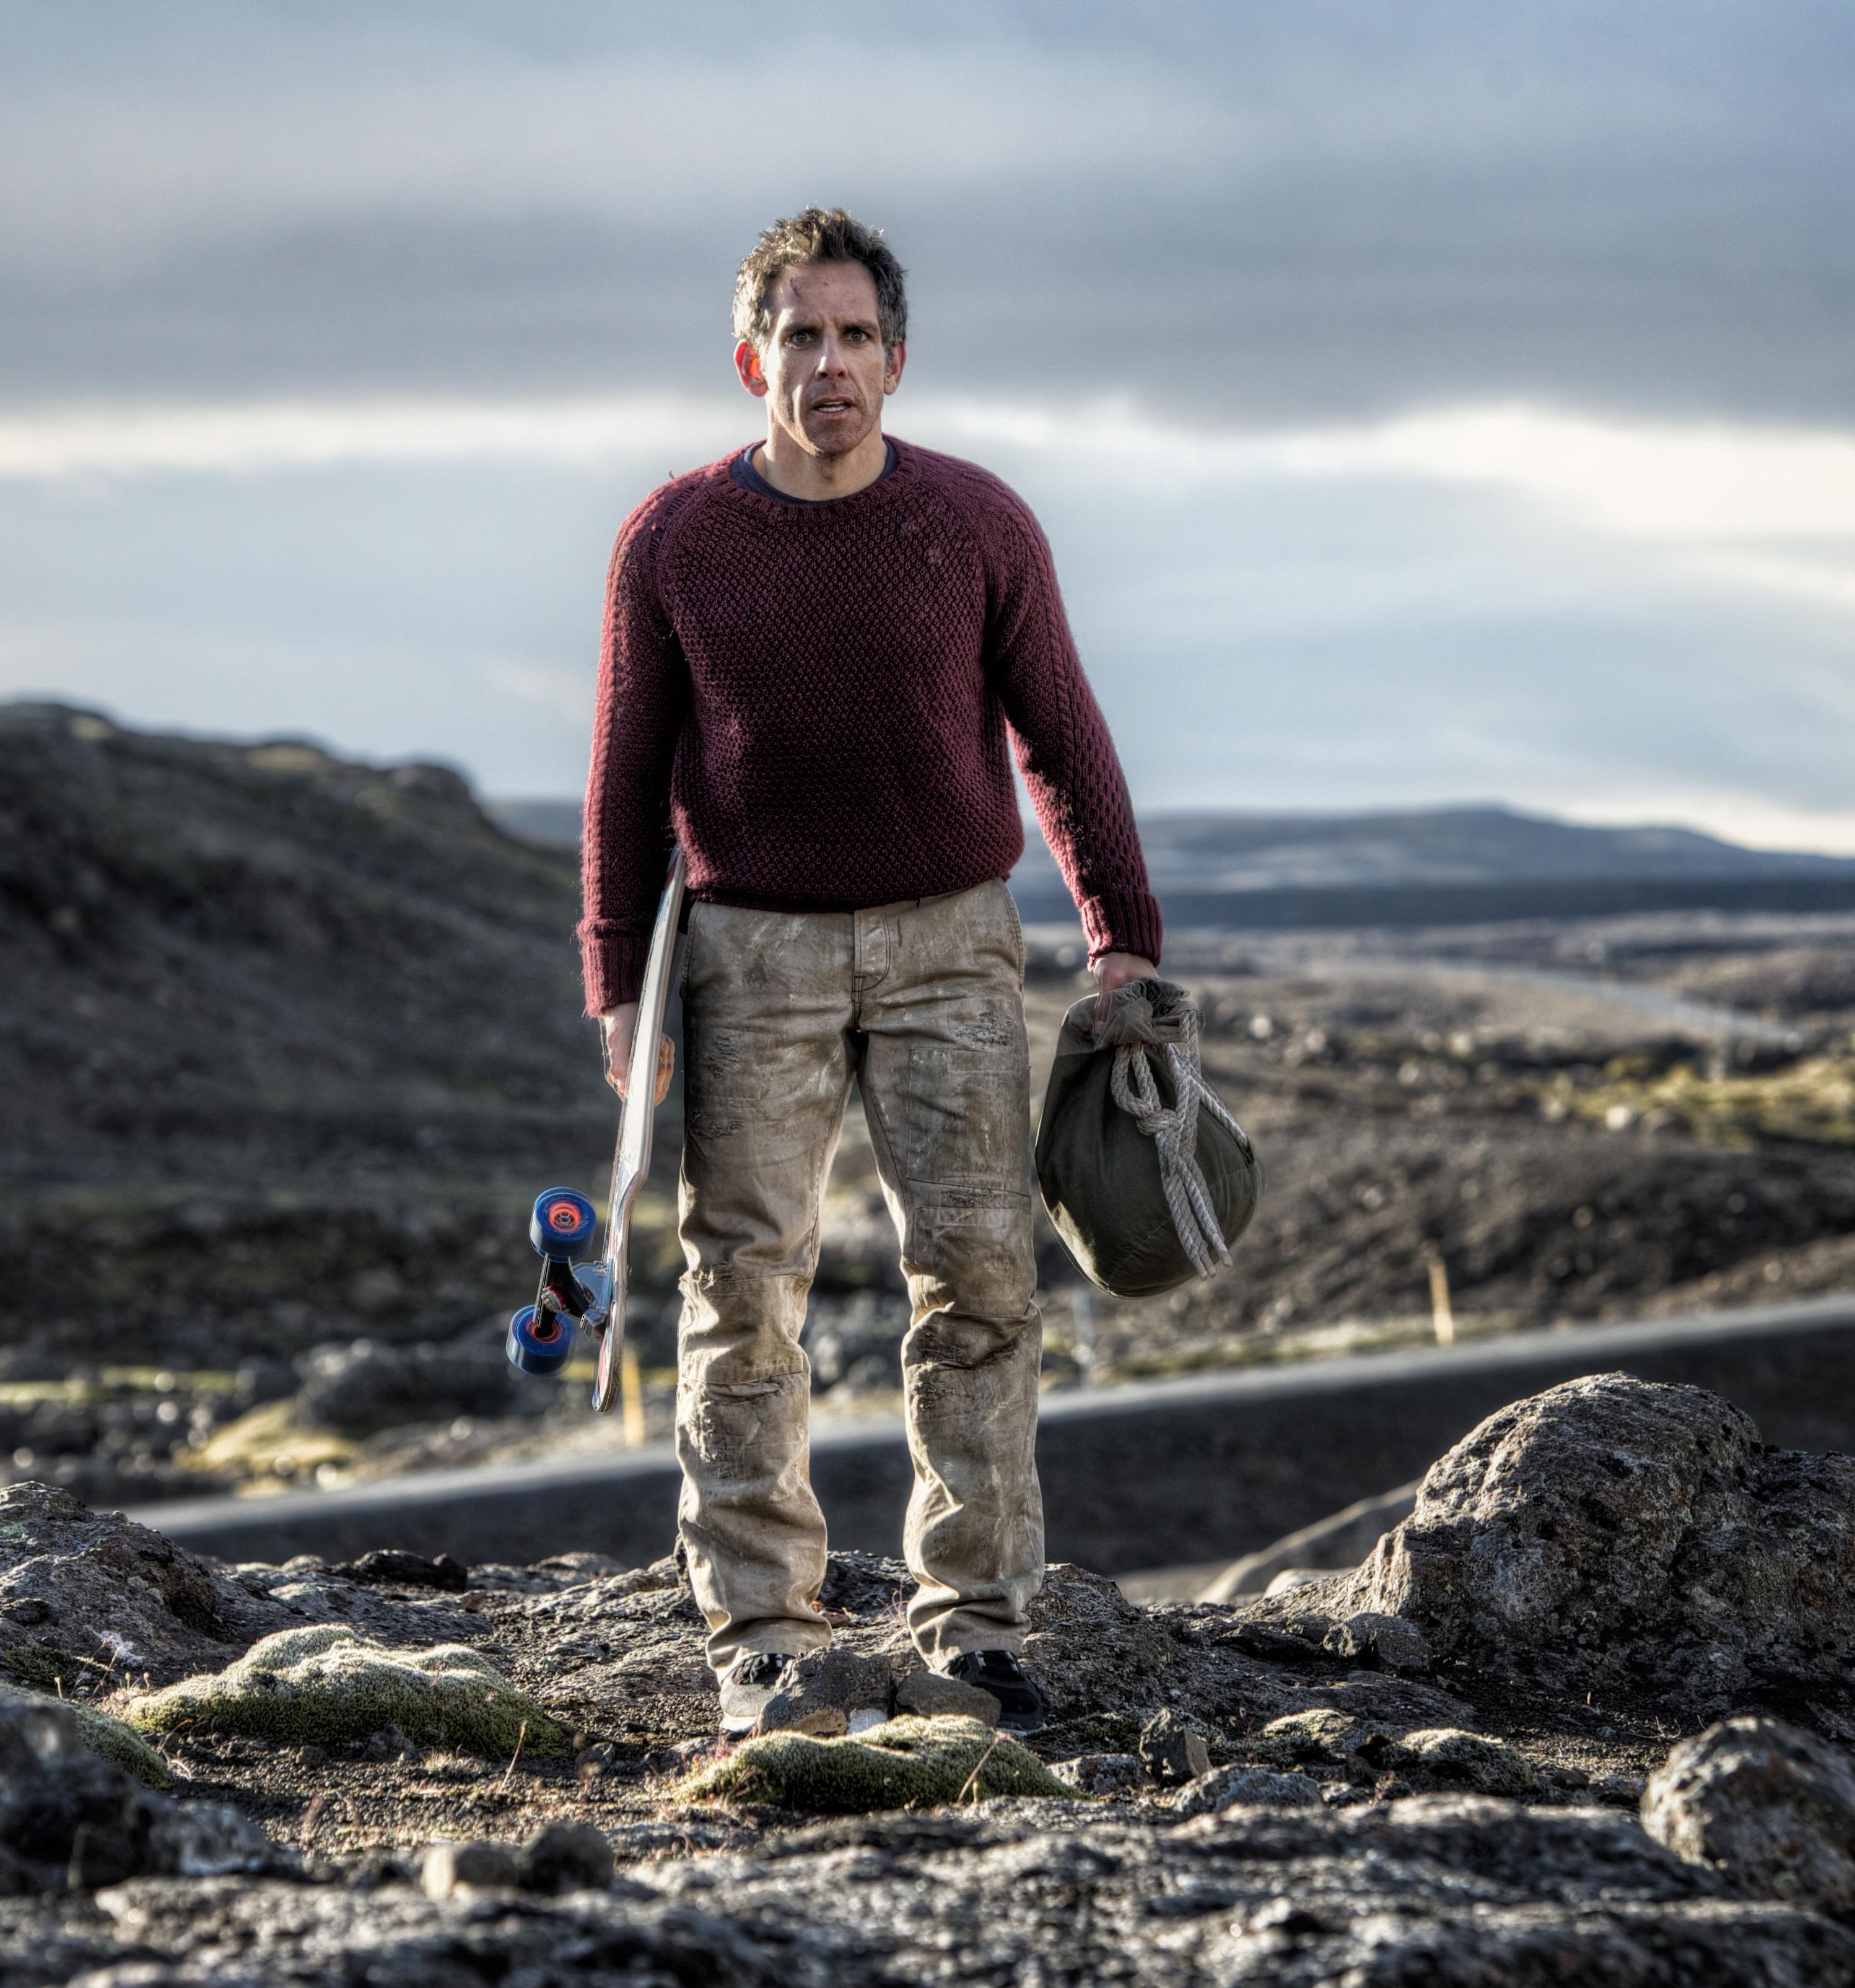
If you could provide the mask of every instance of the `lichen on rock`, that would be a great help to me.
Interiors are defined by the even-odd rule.
[[[492,1757],[512,1756],[519,1745],[531,1753],[552,1755],[569,1751],[571,1740],[563,1727],[473,1649],[453,1644],[419,1650],[393,1649],[364,1640],[343,1624],[318,1623],[267,1636],[227,1668],[128,1700],[126,1716],[143,1730],[246,1735],[296,1743],[328,1743],[365,1738],[395,1725],[414,1742],[472,1751]]]
[[[1855,1641],[1855,1459],[1767,1449],[1749,1417],[1717,1395],[1697,1387],[1655,1384],[1615,1373],[1584,1377],[1509,1405],[1485,1421],[1430,1469],[1411,1517],[1385,1537],[1360,1570],[1253,1610],[1257,1628],[1317,1604],[1338,1625],[1369,1614],[1394,1616],[1419,1629],[1434,1655],[1564,1693],[1644,1692],[1716,1713],[1760,1689],[1809,1696],[1820,1723],[1855,1736],[1855,1680],[1845,1654]]]
[[[1745,1893],[1847,1918],[1855,1915],[1855,1765],[1842,1750],[1786,1724],[1763,1716],[1728,1719],[1678,1745],[1648,1782],[1641,1803],[1642,1821],[1649,1834],[1685,1861],[1718,1870]]]
[[[678,1791],[689,1802],[722,1800],[775,1806],[820,1814],[847,1814],[935,1805],[1002,1795],[1076,1799],[1078,1790],[1053,1774],[1027,1747],[973,1719],[895,1718],[857,1738],[819,1740],[800,1733],[779,1733],[747,1740],[725,1760],[696,1775]]]

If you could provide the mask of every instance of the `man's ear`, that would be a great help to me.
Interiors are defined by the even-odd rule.
[[[759,355],[750,341],[742,340],[735,347],[734,357],[737,374],[745,389],[755,397],[765,397],[770,390],[762,369]]]
[[[885,394],[893,394],[899,385],[905,362],[905,343],[898,342],[886,349],[883,389]]]

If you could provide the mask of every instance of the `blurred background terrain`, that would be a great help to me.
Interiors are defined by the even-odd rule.
[[[522,1380],[503,1361],[502,1325],[533,1287],[526,1210],[539,1187],[563,1181],[603,1195],[616,1116],[578,995],[573,818],[557,804],[481,804],[462,777],[432,765],[370,766],[288,739],[245,744],[150,734],[56,704],[0,706],[0,1080],[8,1104],[0,1166],[0,1461],[105,1505],[223,1488],[258,1492],[623,1442],[623,1426],[586,1414],[583,1387]],[[1855,863],[1751,852],[1696,835],[1584,827],[1485,809],[1326,818],[1194,816],[1151,824],[1156,881],[1172,916],[1167,965],[1201,1004],[1209,1072],[1259,1145],[1269,1191],[1232,1271],[1164,1300],[1120,1303],[1085,1287],[1051,1231],[1041,1234],[1049,1386],[1072,1387],[1432,1340],[1438,1264],[1458,1337],[1719,1307],[1855,1286]],[[807,1341],[822,1412],[867,1413],[895,1407],[905,1303],[862,1117],[853,1101],[832,1184]],[[667,1431],[677,1302],[673,1199],[681,1092],[672,1093],[635,1242],[633,1313],[648,1434]],[[1036,1090],[1066,1007],[1085,992],[1080,931],[1060,916],[1040,850],[1015,880],[1027,924]],[[1377,922],[1341,921],[1359,892],[1377,893]],[[1476,915],[1431,923],[1450,890]]]
[[[502,1361],[502,1321],[533,1288],[525,1211],[556,1180],[603,1192],[614,1117],[581,1006],[570,928],[604,568],[619,522],[659,482],[752,441],[760,417],[729,365],[733,272],[775,215],[837,201],[884,229],[910,275],[908,369],[887,424],[1004,476],[1047,531],[1080,651],[1116,739],[1168,918],[1167,965],[1202,1002],[1214,1075],[1263,1152],[1269,1193],[1232,1271],[1168,1303],[1095,1298],[1042,1238],[1053,1387],[1681,1310],[1850,1287],[1855,714],[1855,153],[1847,141],[1855,12],[1825,0],[1639,0],[1634,6],[1091,0],[871,0],[857,31],[727,0],[657,10],[579,0],[0,2],[0,1472],[54,1478],[106,1506],[218,1487],[259,1492],[624,1439]],[[859,1114],[850,1111],[807,1337],[826,1412],[892,1405],[901,1296]],[[664,1428],[674,1300],[674,1097],[636,1247],[644,1428]],[[1032,942],[1028,1003],[1039,1060],[1083,983],[1073,914],[1036,838],[1014,881]]]

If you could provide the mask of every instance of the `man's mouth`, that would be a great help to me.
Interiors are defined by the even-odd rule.
[[[853,409],[854,403],[848,399],[833,397],[815,401],[812,404],[812,411],[819,413],[846,412]]]

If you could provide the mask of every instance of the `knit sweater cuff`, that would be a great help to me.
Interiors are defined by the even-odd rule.
[[[1091,964],[1107,952],[1121,952],[1146,958],[1157,965],[1160,960],[1163,934],[1162,917],[1157,900],[1147,891],[1110,892],[1083,900],[1080,909]]]
[[[588,1016],[596,1016],[639,997],[651,942],[647,935],[619,932],[607,921],[587,921],[579,928]]]

